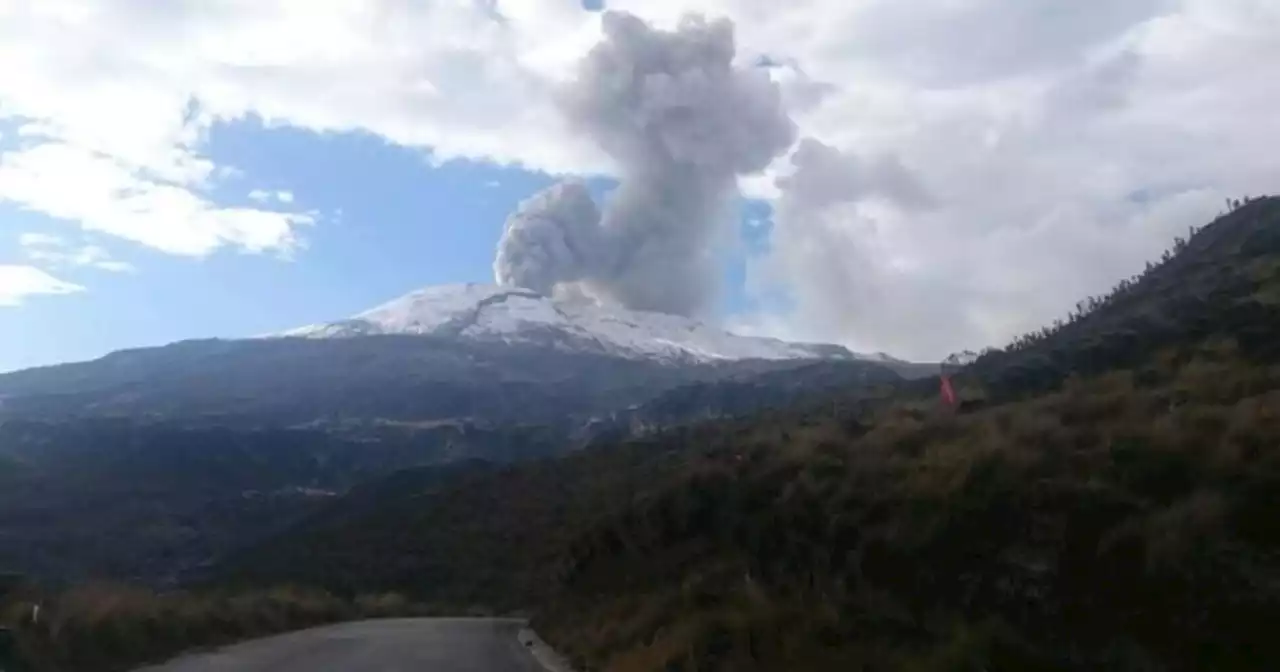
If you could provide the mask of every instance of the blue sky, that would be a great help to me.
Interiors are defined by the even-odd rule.
[[[425,152],[392,146],[366,134],[322,134],[286,129],[265,129],[253,122],[214,127],[206,151],[220,165],[233,165],[243,173],[220,183],[211,196],[222,205],[248,201],[251,189],[291,192],[294,206],[320,212],[317,222],[299,232],[305,244],[285,258],[273,251],[255,254],[223,249],[199,259],[167,255],[103,236],[89,239],[138,269],[132,273],[106,273],[90,268],[68,269],[57,276],[87,288],[75,294],[28,299],[21,307],[0,313],[0,370],[93,357],[110,350],[201,337],[243,337],[346,316],[421,285],[450,282],[489,281],[493,250],[506,214],[517,201],[549,182],[545,176],[464,162],[432,167]],[[76,224],[51,222],[47,217],[0,205],[0,256],[17,261],[23,257],[18,238],[22,232],[51,232],[74,240],[80,237]]]
[[[615,133],[680,145],[681,156],[761,158],[740,148],[764,137],[751,124],[784,117],[794,124],[794,143],[767,142],[767,167],[733,169],[745,196],[740,241],[719,251],[725,287],[716,317],[731,329],[923,360],[997,344],[1066,314],[1081,297],[1102,293],[1161,254],[1173,237],[1214,218],[1226,198],[1280,190],[1280,145],[1274,111],[1280,102],[1280,4],[1255,0],[1175,0],[1061,4],[1005,0],[812,0],[800,4],[765,0],[372,0],[314,3],[268,0],[157,4],[126,0],[43,0],[0,5],[0,370],[95,357],[111,350],[197,337],[240,337],[343,317],[427,284],[487,280],[506,214],[557,176],[602,176],[590,184],[598,197],[622,174]],[[677,70],[616,79],[581,77],[591,49],[618,40],[610,25],[654,48],[705,40],[679,58],[644,61]],[[595,109],[617,114],[587,127],[567,113],[565,91],[608,96],[617,81],[644,93]],[[712,23],[684,22],[691,11]]]
[[[0,310],[0,371],[93,358],[117,349],[155,345],[191,338],[250,336],[347,316],[424,285],[466,282],[492,282],[492,260],[505,218],[519,202],[555,181],[548,174],[459,159],[434,166],[429,151],[395,146],[367,133],[320,133],[288,128],[265,128],[255,120],[214,126],[207,140],[204,153],[218,165],[235,167],[237,172],[218,182],[208,195],[219,204],[262,206],[249,197],[250,191],[289,192],[292,202],[278,206],[317,212],[317,222],[300,229],[303,244],[287,255],[222,249],[202,258],[169,255],[108,236],[82,233],[74,222],[64,222],[0,203],[0,261],[21,261],[26,253],[19,241],[23,233],[39,232],[102,248],[134,269],[130,272],[107,272],[87,266],[58,268],[58,278],[85,287],[75,294],[29,297],[21,306]],[[742,249],[725,249],[725,311],[732,312],[748,304],[742,289],[744,268]],[[743,221],[767,217],[768,207],[760,202],[743,202]],[[598,196],[613,188],[612,180],[600,178],[588,182]]]

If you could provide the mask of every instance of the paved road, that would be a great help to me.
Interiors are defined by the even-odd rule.
[[[338,624],[237,644],[211,653],[192,655],[137,672],[539,672],[546,672],[517,636],[524,624],[518,620],[496,619],[392,619]]]

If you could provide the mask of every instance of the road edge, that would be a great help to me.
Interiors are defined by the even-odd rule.
[[[550,672],[575,672],[566,659],[561,656],[538,636],[538,634],[526,624],[518,630],[517,637],[521,645],[527,648],[540,665]]]

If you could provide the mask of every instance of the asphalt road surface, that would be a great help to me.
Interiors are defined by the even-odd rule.
[[[209,653],[190,655],[137,672],[545,672],[556,669],[541,665],[524,645],[523,621],[503,619],[391,619],[337,624],[237,644]]]

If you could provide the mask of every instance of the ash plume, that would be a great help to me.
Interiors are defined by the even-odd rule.
[[[579,182],[563,182],[547,189],[522,202],[508,218],[494,264],[495,274],[499,283],[533,290],[546,295],[552,294],[558,284],[578,282],[594,275],[594,269],[608,260],[600,258],[606,247],[600,241],[600,213],[585,186]]]
[[[796,132],[782,101],[780,90],[762,69],[736,65],[733,23],[688,17],[673,31],[656,30],[630,14],[610,11],[603,16],[604,39],[581,61],[577,76],[561,93],[560,106],[571,128],[595,142],[618,166],[619,185],[597,214],[582,186],[557,185],[525,202],[508,220],[494,266],[496,281],[550,294],[564,284],[600,300],[638,309],[689,315],[704,313],[717,298],[719,273],[712,249],[729,223],[737,176],[760,171],[792,144]]]

